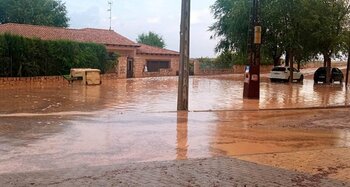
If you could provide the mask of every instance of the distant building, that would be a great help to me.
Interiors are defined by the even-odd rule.
[[[118,66],[115,70],[119,78],[133,78],[159,76],[174,76],[177,74],[179,63],[179,54],[178,52],[142,44],[138,44],[119,34],[113,31],[108,30],[88,28],[84,29],[69,29],[54,27],[41,26],[22,24],[17,24],[10,23],[6,24],[0,24],[0,34],[8,33],[10,34],[17,35],[29,38],[39,38],[43,40],[68,40],[80,42],[88,42],[106,45],[108,52],[117,52],[120,56]]]

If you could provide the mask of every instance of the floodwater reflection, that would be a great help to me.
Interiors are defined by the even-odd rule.
[[[349,147],[349,136],[342,131],[322,129],[306,130],[294,128],[277,128],[272,126],[285,123],[284,117],[292,114],[288,111],[281,111],[277,114],[273,111],[262,111],[258,112],[246,111],[227,111],[225,112],[141,113],[126,113],[122,114],[102,113],[89,116],[81,116],[77,118],[61,118],[54,119],[52,125],[45,125],[45,128],[34,125],[28,127],[24,130],[16,129],[22,127],[25,122],[18,123],[18,118],[10,118],[5,121],[14,130],[0,129],[0,173],[31,171],[83,166],[106,165],[122,163],[153,161],[161,161],[178,159],[203,158],[215,156],[237,156],[253,154],[284,152],[340,147]],[[306,110],[297,112],[299,117],[305,115],[314,115],[314,113]],[[32,117],[33,123],[46,120],[42,117]],[[317,112],[327,114],[326,110]]]
[[[177,140],[176,138],[177,144],[177,151],[176,155],[177,155],[176,159],[179,160],[184,160],[188,158],[188,117],[188,113],[186,112],[178,112],[177,115]]]

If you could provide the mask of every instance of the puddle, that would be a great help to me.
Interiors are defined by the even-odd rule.
[[[349,137],[344,130],[335,130],[319,129],[309,130],[294,128],[277,128],[269,124],[272,119],[276,125],[285,123],[286,121],[273,117],[275,112],[259,112],[259,117],[267,116],[265,119],[259,120],[260,124],[256,123],[256,115],[248,117],[252,112],[242,112],[232,111],[230,112],[207,112],[183,113],[128,113],[117,115],[111,114],[73,117],[65,116],[61,119],[41,116],[26,118],[4,118],[0,126],[9,128],[0,129],[0,173],[10,172],[44,170],[89,165],[107,165],[121,163],[191,159],[192,158],[204,158],[216,156],[238,156],[256,154],[286,152],[343,147],[349,147]],[[48,119],[52,119],[50,123],[46,123]],[[288,114],[288,110],[283,113]]]

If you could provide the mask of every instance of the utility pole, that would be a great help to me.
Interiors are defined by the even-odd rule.
[[[261,39],[261,35],[262,29],[260,25],[260,19],[259,15],[260,7],[260,0],[252,0],[251,23],[249,30],[249,36],[248,47],[249,51],[248,54],[248,58],[249,66],[246,66],[245,76],[244,87],[243,97],[249,99],[260,99],[260,57]]]
[[[189,0],[182,0],[181,20],[180,37],[180,56],[179,71],[178,92],[178,101],[177,110],[180,111],[188,111],[188,106],[189,84],[189,58],[190,36],[190,17],[191,1]]]
[[[106,11],[109,11],[110,15],[109,14],[110,25],[109,30],[112,30],[111,26],[112,28],[112,3],[113,5],[112,1],[108,1],[109,9]]]

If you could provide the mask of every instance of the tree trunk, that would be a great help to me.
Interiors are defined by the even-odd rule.
[[[324,55],[324,64],[325,66],[323,67],[326,67],[326,83],[329,84],[331,83],[331,61],[330,54],[326,52],[322,55]]]
[[[285,66],[289,66],[290,58],[290,51],[286,51],[285,65]]]
[[[22,77],[22,66],[23,68],[22,62],[19,67],[17,75],[18,77]]]
[[[293,69],[294,61],[294,55],[291,51],[290,53],[290,83],[293,83],[294,77],[293,73],[294,71],[293,72],[294,67]]]
[[[10,69],[9,74],[10,72],[10,77],[13,77],[13,58],[11,48],[11,46],[8,46],[9,50],[8,48],[8,52],[10,63]],[[9,45],[8,43],[7,45]]]
[[[276,57],[274,57],[274,66],[279,66],[280,64],[280,56]]]
[[[298,68],[297,66],[297,68],[300,72],[301,65],[301,62],[299,60],[297,63]]]
[[[347,64],[346,77],[346,81],[345,86],[346,84],[346,89],[348,89],[348,83],[349,75],[350,61],[350,48],[348,51],[348,60]]]

